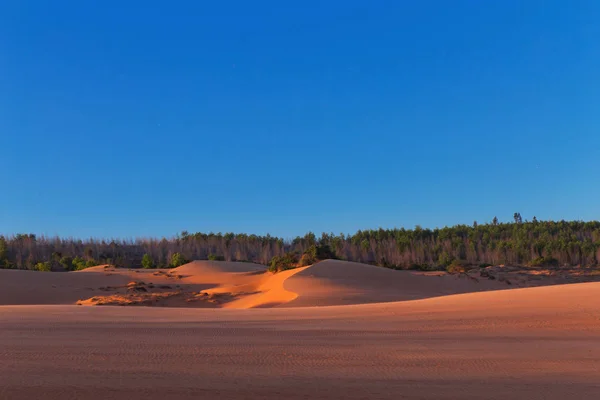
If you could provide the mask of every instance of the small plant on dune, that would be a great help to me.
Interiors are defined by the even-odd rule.
[[[59,264],[67,271],[74,271],[73,258],[67,256],[64,256],[59,260]]]
[[[438,263],[441,265],[446,266],[446,267],[452,265],[450,264],[454,261],[454,257],[453,257],[445,251],[444,251],[439,255],[438,259]]]
[[[6,261],[8,253],[7,244],[7,243],[4,237],[2,236],[0,236],[0,263],[1,265],[5,259]]]
[[[155,264],[154,261],[150,255],[146,253],[142,258],[141,264],[144,269],[151,269],[155,268]]]
[[[304,253],[301,257],[298,263],[298,266],[301,267],[308,266],[313,264],[316,262],[315,258],[311,257],[311,255]]]
[[[337,259],[336,255],[332,252],[331,248],[327,245],[311,245],[304,251],[298,263],[300,267],[311,265],[319,261],[330,259]]]
[[[15,268],[15,266],[8,258],[8,250],[7,243],[6,239],[2,236],[0,236],[0,269],[10,269]]]
[[[453,260],[450,264],[450,265],[446,267],[446,271],[451,274],[454,274],[465,273],[466,271],[465,263],[458,260]]]
[[[80,257],[74,257],[72,261],[73,270],[82,270],[86,268],[86,263],[84,259]]]
[[[289,252],[281,256],[276,256],[271,259],[268,270],[271,272],[278,272],[290,269],[296,268],[298,265],[298,254],[295,252]]]
[[[414,263],[410,265],[409,265],[407,269],[412,270],[424,271],[428,272],[432,271],[436,271],[440,270],[440,267],[433,265],[425,264],[427,263],[419,264]],[[441,269],[442,271],[446,268],[442,267]]]
[[[225,261],[225,257],[221,255],[212,254],[212,253],[208,255],[208,260],[213,261]]]
[[[40,262],[36,264],[35,263],[34,269],[37,271],[50,272],[51,270],[51,263],[49,262]]]
[[[330,246],[326,244],[322,244],[324,245],[320,245],[316,246],[316,256],[317,260],[335,259],[339,259],[338,258],[335,253],[331,250]]]
[[[299,261],[299,266],[301,267],[310,265],[314,264],[317,260],[317,246],[313,245],[312,245],[307,249],[305,250],[301,257]]]
[[[178,267],[187,263],[186,259],[179,253],[175,253],[171,256],[170,265],[168,265],[172,268],[174,268]]]
[[[527,264],[531,267],[542,267],[540,266],[549,267],[557,267],[559,263],[556,259],[550,256],[545,256],[547,257],[540,257],[536,258]]]
[[[92,259],[86,261],[85,259],[78,257],[76,257],[72,259],[71,266],[70,270],[80,271],[81,270],[99,265],[101,264],[96,260]],[[67,260],[63,260],[65,261],[65,265],[62,264],[62,258],[61,260],[61,265],[68,267],[68,265]]]

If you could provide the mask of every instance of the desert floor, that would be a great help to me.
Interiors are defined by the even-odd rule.
[[[0,399],[255,399],[600,399],[600,282],[528,287],[526,279],[489,279],[388,270],[355,263],[328,261],[308,267],[272,275],[256,264],[195,262],[170,271],[135,271],[101,267],[80,272],[60,273],[0,271]],[[95,304],[130,305],[99,307]]]

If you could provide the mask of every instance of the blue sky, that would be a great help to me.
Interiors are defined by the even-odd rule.
[[[352,232],[364,228],[427,227],[510,219],[516,210],[529,219],[599,219],[600,177],[600,27],[600,3],[593,1],[406,1],[313,1],[133,2],[26,1],[11,0],[0,3],[0,233],[32,232],[40,234],[83,237],[170,236],[182,231],[269,233],[286,237],[312,232]]]

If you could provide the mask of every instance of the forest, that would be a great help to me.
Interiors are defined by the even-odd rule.
[[[184,231],[172,238],[123,240],[82,239],[37,236],[33,234],[19,234],[0,237],[0,268],[48,271],[72,271],[102,264],[111,264],[119,267],[138,268],[166,268],[179,266],[190,260],[219,260],[253,262],[272,266],[282,262],[288,264],[297,262],[305,264],[324,258],[334,258],[372,264],[395,269],[442,269],[454,263],[470,265],[579,266],[598,266],[600,259],[600,221],[538,221],[535,217],[530,221],[524,221],[519,213],[514,213],[514,222],[499,223],[497,217],[488,223],[427,229],[417,226],[413,229],[392,229],[360,230],[353,234],[322,233],[319,237],[312,232],[290,240],[277,237],[229,233],[191,233]]]

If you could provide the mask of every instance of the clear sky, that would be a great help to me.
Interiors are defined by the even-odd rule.
[[[600,2],[596,1],[230,1],[36,1],[4,0],[0,8],[0,233],[32,232],[39,234],[85,237],[171,236],[181,231],[268,233],[290,237],[312,231],[354,232],[364,228],[427,227],[510,219],[516,210],[527,219],[600,219]]]

